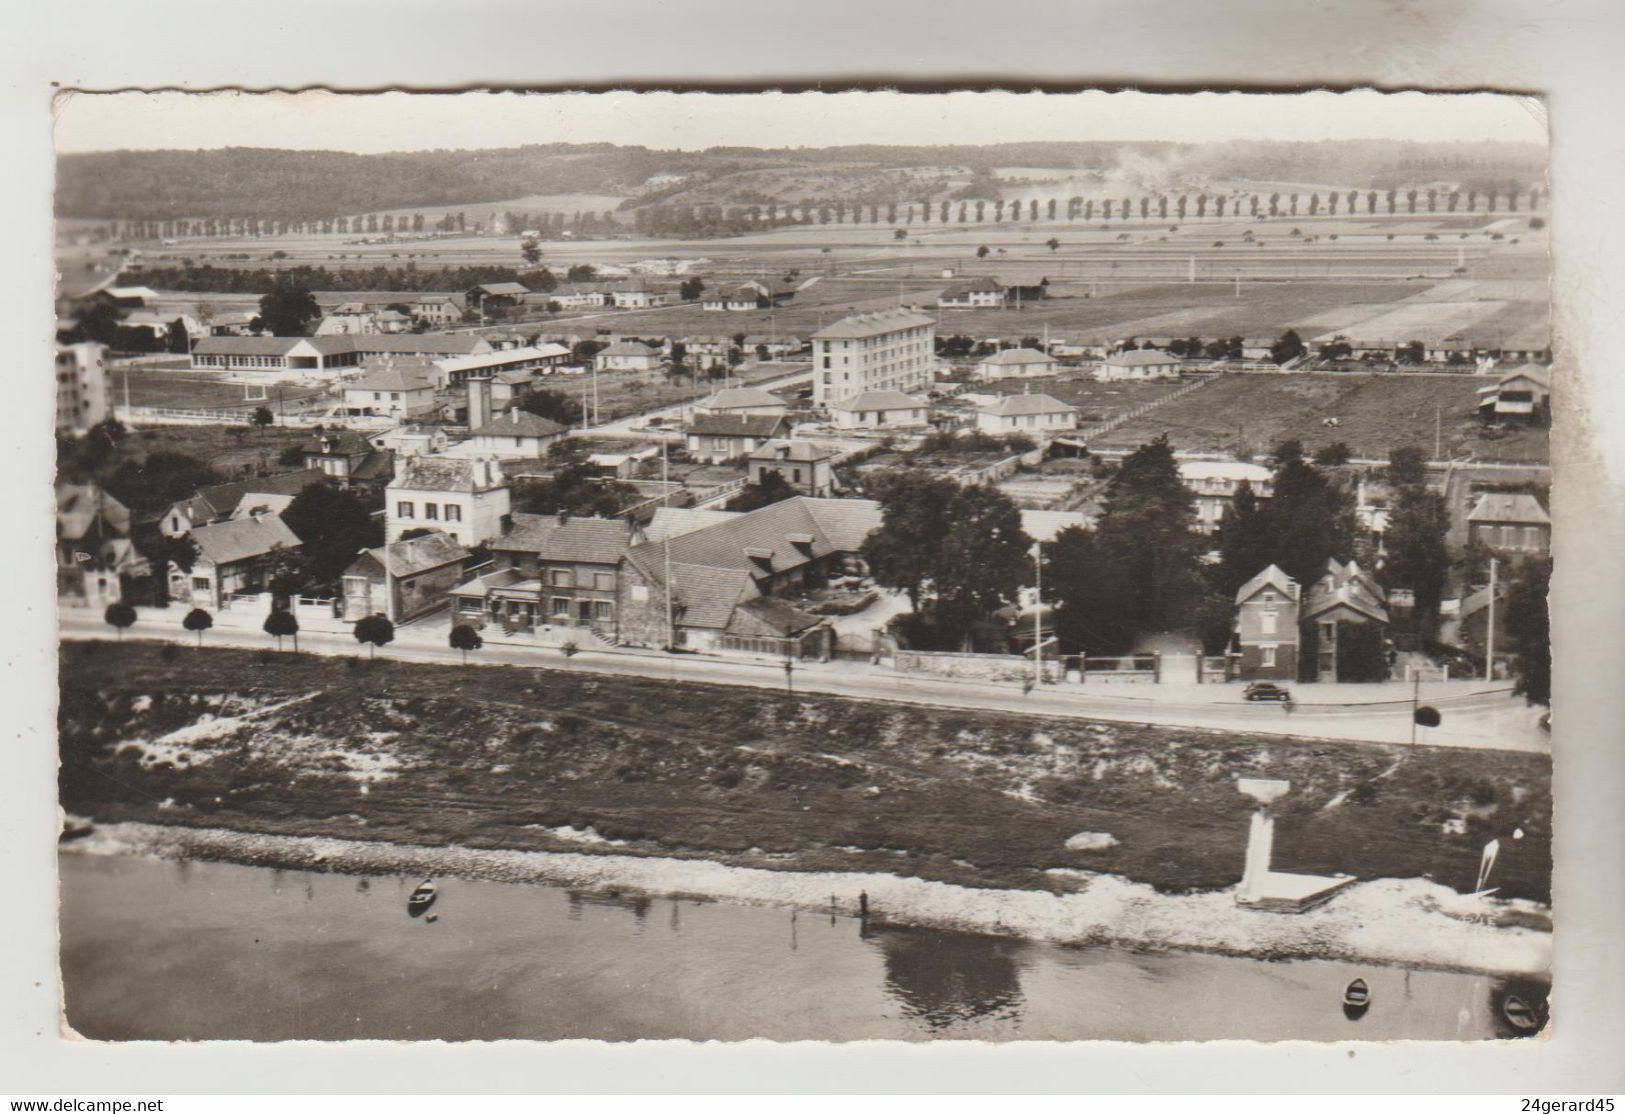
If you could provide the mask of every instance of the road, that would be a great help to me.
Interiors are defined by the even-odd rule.
[[[1214,692],[1192,693],[1197,686],[1135,686],[1137,693],[1087,691],[1076,685],[1043,685],[1025,694],[1021,686],[904,674],[865,662],[797,662],[788,681],[793,691],[949,707],[1323,739],[1404,744],[1412,739],[1411,703],[1404,699],[1348,704],[1296,703],[1290,712],[1280,705],[1243,703],[1238,686],[1201,686]],[[581,651],[570,657],[545,647],[505,645],[495,638],[470,656],[470,663],[545,668],[551,670],[745,686],[774,690],[786,688],[787,678],[782,662],[636,651]],[[1467,685],[1456,695],[1441,695],[1452,690],[1430,686],[1423,698],[1441,709],[1445,721],[1436,729],[1416,729],[1417,743],[1466,748],[1547,752],[1549,738],[1538,724],[1538,712],[1504,691],[1475,692]],[[439,640],[440,630],[404,628],[381,653],[392,660],[459,665],[462,656]],[[141,620],[126,636],[194,645],[194,636],[179,627],[183,608],[143,610]],[[107,639],[111,632],[98,614],[65,608],[59,616],[62,638]],[[205,645],[268,649],[272,640],[257,629],[235,628],[218,622],[205,637]],[[334,656],[356,656],[362,649],[349,634],[301,632],[300,650]],[[1381,695],[1394,695],[1394,686],[1387,686]]]

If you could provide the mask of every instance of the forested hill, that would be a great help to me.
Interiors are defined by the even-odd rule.
[[[1545,171],[1545,151],[1533,143],[1414,143],[1367,141],[1205,143],[1036,142],[978,146],[856,146],[784,149],[722,147],[701,151],[664,151],[608,144],[542,145],[475,151],[438,150],[379,154],[247,148],[97,152],[59,157],[56,215],[65,218],[156,220],[245,217],[294,222],[414,207],[498,202],[540,194],[596,194],[626,197],[623,209],[671,201],[749,200],[767,175],[776,185],[777,200],[794,200],[799,176],[812,201],[855,193],[872,202],[876,191],[897,193],[890,201],[921,200],[906,191],[929,180],[946,189],[949,176],[987,174],[996,167],[1015,167],[1085,176],[1109,183],[1119,179],[1176,184],[1183,179],[1277,180],[1384,189],[1450,178],[1466,184],[1538,183]],[[926,174],[875,177],[890,168],[917,168]]]

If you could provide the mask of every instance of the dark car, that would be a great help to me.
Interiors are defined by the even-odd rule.
[[[1250,701],[1272,701],[1289,702],[1291,698],[1289,691],[1285,688],[1269,682],[1255,682],[1247,685],[1244,691],[1244,699]]]

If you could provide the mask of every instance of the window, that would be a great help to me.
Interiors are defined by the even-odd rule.
[[[595,621],[605,622],[613,620],[613,606],[611,602],[603,600],[598,600],[593,602],[593,617]]]
[[[1272,668],[1276,666],[1277,662],[1276,655],[1277,647],[1273,645],[1266,645],[1261,648],[1262,652],[1261,666],[1265,668]]]
[[[555,597],[551,599],[551,614],[555,617],[568,617],[570,599],[562,597]]]
[[[596,590],[605,591],[613,591],[615,586],[615,579],[614,574],[598,572],[593,574],[593,586]]]
[[[211,587],[211,580],[205,577],[192,577],[192,586],[194,590],[203,591],[208,591]]]
[[[461,522],[461,509],[460,505],[454,504],[444,504],[444,516],[446,521],[451,522]]]
[[[634,585],[631,590],[631,598],[636,602],[647,602],[650,597],[650,592],[648,586],[644,585]]]
[[[397,517],[400,518],[410,519],[414,517],[414,504],[410,501],[399,501],[397,505]]]
[[[1261,633],[1266,634],[1273,634],[1277,633],[1277,612],[1273,610],[1262,612],[1261,619]]]
[[[438,508],[436,504],[430,503],[426,503],[424,507],[424,516],[427,521],[438,521]]]
[[[556,569],[550,571],[549,583],[556,587],[574,587],[573,571],[566,569]]]

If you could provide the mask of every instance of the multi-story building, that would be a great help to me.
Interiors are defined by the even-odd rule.
[[[914,309],[901,308],[851,315],[813,334],[814,358],[814,404],[822,406],[873,391],[921,392],[930,388],[935,376],[935,319]]]
[[[465,546],[476,546],[501,536],[509,519],[511,492],[498,461],[490,459],[460,459],[437,456],[422,456],[397,459],[395,475],[386,492],[386,544],[397,542],[405,531],[420,528],[438,529]]]
[[[1205,535],[1216,532],[1242,484],[1248,484],[1256,498],[1265,499],[1272,496],[1273,473],[1267,468],[1256,464],[1231,461],[1186,461],[1179,464],[1180,478],[1193,497],[1197,514],[1196,529]]]
[[[1236,597],[1237,612],[1234,624],[1233,647],[1238,657],[1239,676],[1245,680],[1297,680],[1298,672],[1300,586],[1273,563],[1251,579],[1238,590]]]
[[[59,436],[80,436],[110,416],[110,380],[105,345],[91,342],[57,346],[56,355],[57,404],[56,431]]]

